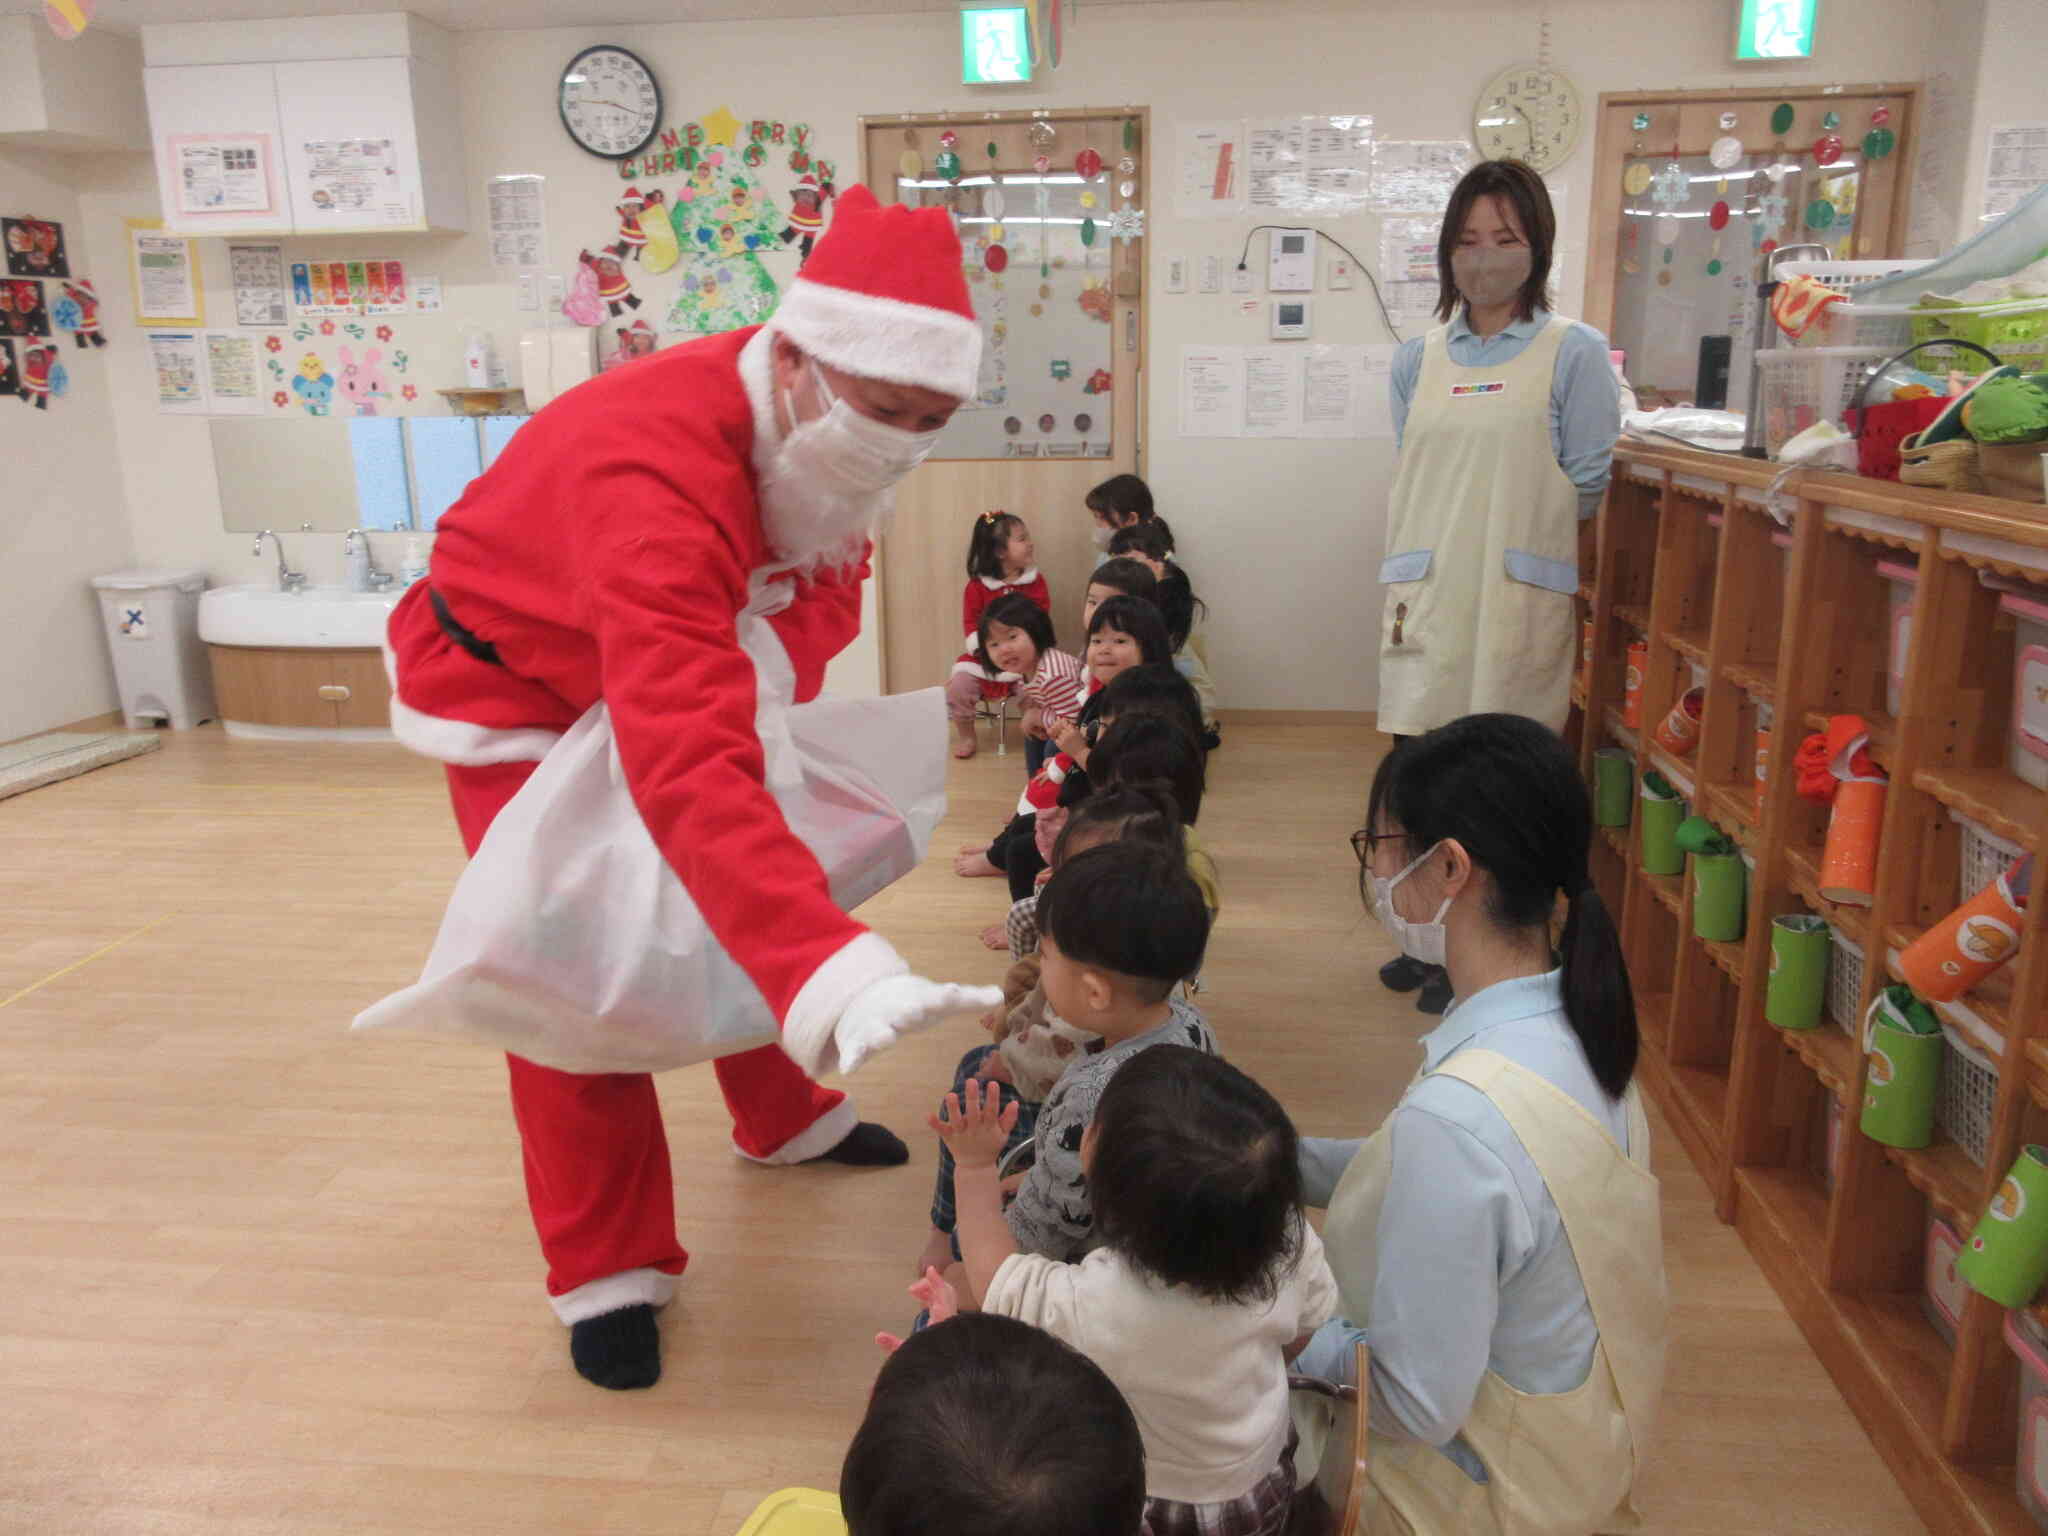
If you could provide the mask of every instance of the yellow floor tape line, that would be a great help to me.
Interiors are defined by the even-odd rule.
[[[84,957],[54,972],[0,1000],[0,1010],[5,1008],[69,974],[79,970],[118,948],[170,921],[172,915],[166,915],[112,941]]]

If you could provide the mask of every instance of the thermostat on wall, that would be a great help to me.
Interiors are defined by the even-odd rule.
[[[1315,285],[1315,230],[1303,228],[1273,228],[1269,238],[1269,259],[1268,288],[1269,292],[1312,291]]]
[[[1274,340],[1307,339],[1311,331],[1310,303],[1306,299],[1271,300],[1270,335]]]

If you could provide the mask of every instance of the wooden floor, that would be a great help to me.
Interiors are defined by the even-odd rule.
[[[651,1393],[605,1394],[579,1381],[543,1295],[499,1061],[477,1049],[344,1033],[357,1008],[414,978],[461,858],[435,767],[394,747],[235,743],[209,728],[167,737],[163,751],[0,803],[0,1533],[629,1533],[728,1536],[762,1493],[793,1483],[830,1487],[879,1359],[871,1337],[914,1311],[903,1291],[923,1235],[934,1152],[920,1125],[973,1024],[915,1038],[857,1079],[860,1105],[913,1140],[908,1170],[759,1169],[733,1157],[713,1076],[700,1068],[663,1079],[689,1271],[665,1322],[666,1376]],[[1373,980],[1389,945],[1359,909],[1349,848],[1377,738],[1360,728],[1261,726],[1233,730],[1202,825],[1222,868],[1226,907],[1207,967],[1209,1013],[1230,1056],[1277,1092],[1307,1133],[1364,1134],[1412,1073],[1420,1018]],[[1669,1390],[1645,1510],[1651,1532],[1913,1532],[1921,1525],[1668,1133],[1657,1128],[1675,1309]],[[863,913],[926,975],[993,982],[1001,968],[973,934],[1002,911],[1000,883],[952,877],[944,851],[1000,824],[1023,772],[1020,756],[957,764],[953,812],[927,864]]]

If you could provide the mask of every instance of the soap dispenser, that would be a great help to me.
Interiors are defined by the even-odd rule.
[[[400,574],[402,583],[407,586],[425,578],[428,573],[428,549],[420,535],[416,533],[408,538]]]
[[[351,530],[345,542],[346,562],[346,585],[348,590],[354,592],[367,592],[370,588],[371,559],[366,534],[358,530]]]

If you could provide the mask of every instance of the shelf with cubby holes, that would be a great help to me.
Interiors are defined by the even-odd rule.
[[[2048,945],[2041,905],[2028,910],[2017,957],[1985,984],[1936,1011],[1998,1068],[1990,1119],[1965,1139],[1940,1129],[1927,1149],[1882,1148],[1858,1130],[1865,1063],[1857,1040],[1829,1016],[1809,1030],[1781,1030],[1764,1019],[1773,915],[1813,912],[1865,961],[1841,969],[1827,1013],[1857,1020],[1897,973],[1898,954],[1966,897],[1965,881],[2018,851],[2048,847],[2048,795],[2023,776],[2012,712],[2021,618],[2010,599],[2021,582],[2048,588],[2048,527],[2037,507],[1806,471],[1779,488],[1789,528],[1765,508],[1775,465],[1624,441],[1583,568],[1596,573],[1578,595],[1590,647],[1572,696],[1576,739],[1589,783],[1600,748],[1619,747],[1634,770],[1629,825],[1603,827],[1594,849],[1594,881],[1619,924],[1642,1032],[1642,1079],[1711,1187],[1721,1217],[1737,1227],[1933,1529],[2030,1530],[2012,1490],[2015,1364],[1998,1335],[2003,1309],[1974,1296],[1952,1350],[1922,1317],[1923,1243],[1930,1212],[1966,1232],[2023,1143],[2048,1140]],[[1850,713],[1865,721],[1870,755],[1889,776],[1874,889],[1853,903],[1828,899],[1822,875],[1828,808],[1799,796],[1795,760],[1802,739]],[[1633,789],[1645,770],[1658,769],[1699,813],[1736,841],[1749,867],[1746,931],[1730,943],[1695,937],[1690,878],[1642,870]],[[1693,687],[1703,702],[1690,742],[1660,728]]]

